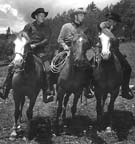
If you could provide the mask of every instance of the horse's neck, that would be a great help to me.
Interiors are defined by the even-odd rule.
[[[83,73],[85,70],[81,67],[79,67],[79,64],[78,66],[74,60],[74,57],[72,52],[69,57],[69,60],[67,62],[68,68],[69,66],[69,71],[70,75],[74,76],[72,77],[76,76],[77,73]]]
[[[96,68],[97,71],[101,72],[101,73],[106,71],[108,74],[109,70],[112,71],[110,70],[114,71],[121,72],[121,66],[119,61],[117,57],[113,52],[112,54],[108,60],[104,60],[100,57],[99,63],[98,64]]]
[[[69,57],[69,62],[70,62],[72,66],[74,62],[73,54],[71,51]]]
[[[121,71],[122,69],[122,67],[117,55],[115,53],[113,54],[114,60],[114,64],[117,71]]]
[[[34,54],[30,54],[26,56],[26,58],[24,68],[25,72],[28,73],[33,72],[35,69],[35,59],[33,55]]]
[[[75,65],[74,56],[72,52],[71,51],[68,62],[70,70],[71,72],[74,68],[75,70]]]

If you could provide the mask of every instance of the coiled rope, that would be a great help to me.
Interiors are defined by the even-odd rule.
[[[65,64],[70,54],[70,51],[63,51],[59,53],[52,59],[52,61],[50,67],[50,68],[53,73],[59,73]]]

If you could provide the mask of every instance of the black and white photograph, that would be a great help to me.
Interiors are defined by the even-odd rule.
[[[135,0],[21,0],[0,0],[0,144],[135,144]]]

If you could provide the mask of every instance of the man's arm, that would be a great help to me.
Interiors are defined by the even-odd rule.
[[[26,24],[23,30],[22,31],[27,33],[29,36],[29,32],[30,34],[32,30],[31,25],[32,24]]]
[[[111,38],[115,39],[115,37],[113,33],[111,32],[110,28],[111,26],[106,22],[102,22],[100,25],[100,27],[103,33]]]
[[[64,48],[64,50],[69,49],[65,42],[64,41],[65,36],[67,32],[67,28],[64,24],[61,29],[60,34],[59,34],[57,42],[60,43],[58,44]]]
[[[52,32],[49,26],[48,29],[47,34],[46,32],[47,37],[42,40],[42,41],[32,44],[31,45],[32,48],[40,46],[44,46],[48,44],[49,43],[50,43]]]
[[[48,44],[48,39],[45,38],[45,39],[37,43],[31,44],[31,46],[32,48],[44,45]]]

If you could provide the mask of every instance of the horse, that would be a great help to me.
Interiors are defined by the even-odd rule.
[[[98,128],[101,130],[103,125],[102,120],[103,120],[104,112],[104,107],[105,101],[107,98],[108,94],[110,94],[110,101],[108,106],[108,110],[109,118],[110,122],[108,127],[111,131],[112,123],[112,115],[114,108],[114,103],[119,93],[120,85],[121,87],[123,77],[123,73],[122,68],[120,62],[117,57],[115,52],[119,46],[119,43],[116,42],[111,40],[106,34],[102,33],[99,36],[100,41],[101,43],[101,47],[99,54],[97,58],[96,67],[93,68],[93,77],[94,89],[96,100],[97,121]]]
[[[24,33],[19,33],[16,38],[14,42],[15,46],[14,50],[15,56],[13,60],[14,66],[15,68],[12,80],[13,97],[15,105],[14,118],[14,123],[13,132],[11,133],[11,137],[15,137],[17,136],[18,120],[22,115],[22,112],[23,106],[25,102],[25,96],[28,96],[29,100],[29,105],[27,111],[27,116],[28,120],[32,119],[33,113],[33,108],[35,104],[37,96],[42,88],[44,94],[45,90],[43,87],[45,87],[45,84],[43,84],[44,74],[44,69],[42,64],[39,58],[33,54],[31,50],[30,51],[29,38],[26,33],[22,32]]]
[[[66,117],[66,108],[69,98],[71,94],[74,94],[73,104],[71,108],[72,118],[74,118],[76,112],[78,100],[80,97],[82,93],[84,87],[88,87],[90,83],[91,69],[89,65],[89,63],[86,57],[86,51],[90,48],[90,44],[87,36],[83,33],[80,33],[75,35],[72,41],[71,47],[69,52],[70,52],[69,56],[65,64],[61,70],[59,74],[56,87],[57,93],[57,100],[58,104],[57,113],[57,120],[58,124],[62,122],[63,123]]]

